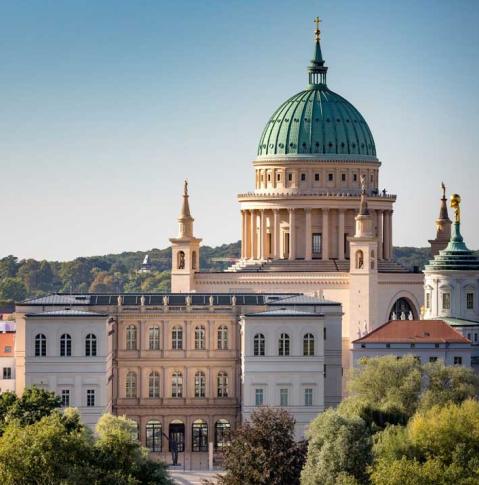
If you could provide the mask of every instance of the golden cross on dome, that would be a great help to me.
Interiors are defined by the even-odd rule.
[[[321,21],[319,17],[317,17],[314,19],[315,25],[316,23],[315,38],[318,43],[320,39],[320,32],[319,25]]]

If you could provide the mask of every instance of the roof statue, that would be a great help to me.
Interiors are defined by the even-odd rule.
[[[461,198],[459,194],[452,194],[450,200],[451,208],[453,208],[455,213],[455,216],[454,221],[456,224],[460,223],[460,208]]]

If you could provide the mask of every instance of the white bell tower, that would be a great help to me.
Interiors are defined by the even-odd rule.
[[[200,251],[200,245],[201,239],[195,238],[193,234],[193,224],[194,220],[191,215],[189,205],[188,183],[185,179],[182,208],[178,219],[179,227],[178,238],[171,238],[172,248],[171,292],[191,292],[195,291],[195,284],[194,277],[195,273],[199,271]]]
[[[356,223],[355,235],[349,238],[350,248],[350,331],[349,335],[354,338],[358,338],[377,327],[382,322],[377,322],[378,264],[378,243],[373,226],[373,222],[368,209],[365,182],[362,176],[362,187],[360,209],[355,219]]]

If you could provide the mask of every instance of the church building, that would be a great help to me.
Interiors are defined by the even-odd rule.
[[[321,49],[319,19],[316,27],[313,57],[308,68],[308,87],[289,98],[274,111],[261,134],[256,158],[253,162],[253,190],[238,195],[241,217],[241,259],[225,272],[202,272],[199,264],[200,240],[193,235],[192,219],[185,189],[179,236],[172,240],[172,292],[295,292],[310,295],[322,294],[329,300],[341,302],[344,314],[342,326],[344,366],[348,366],[350,342],[362,334],[389,320],[392,313],[411,312],[416,319],[423,301],[423,278],[421,273],[410,272],[393,261],[393,212],[396,196],[380,188],[380,162],[371,130],[361,113],[346,99],[329,89],[327,82],[327,70]],[[358,233],[358,213],[362,196],[368,200],[367,231]]]

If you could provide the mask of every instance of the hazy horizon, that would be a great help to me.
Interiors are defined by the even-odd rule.
[[[1,58],[0,95],[0,166],[3,183],[2,194],[0,258],[11,253],[18,257],[64,261],[80,257],[168,247],[168,239],[176,235],[183,180],[189,178],[195,233],[209,247],[239,240],[241,219],[236,194],[254,189],[253,161],[263,127],[279,104],[306,86],[306,67],[313,52],[313,17],[321,16],[322,47],[328,70],[328,86],[357,107],[371,127],[381,165],[379,186],[397,194],[393,230],[394,246],[426,247],[435,234],[434,222],[439,212],[440,183],[462,196],[463,236],[470,249],[479,247],[479,225],[475,224],[475,208],[479,207],[479,168],[473,146],[479,124],[479,98],[477,94],[479,30],[479,2],[435,0],[299,1],[292,4],[284,0],[256,2],[229,1],[133,2],[111,0],[50,3],[34,0],[27,3],[0,2]]]

